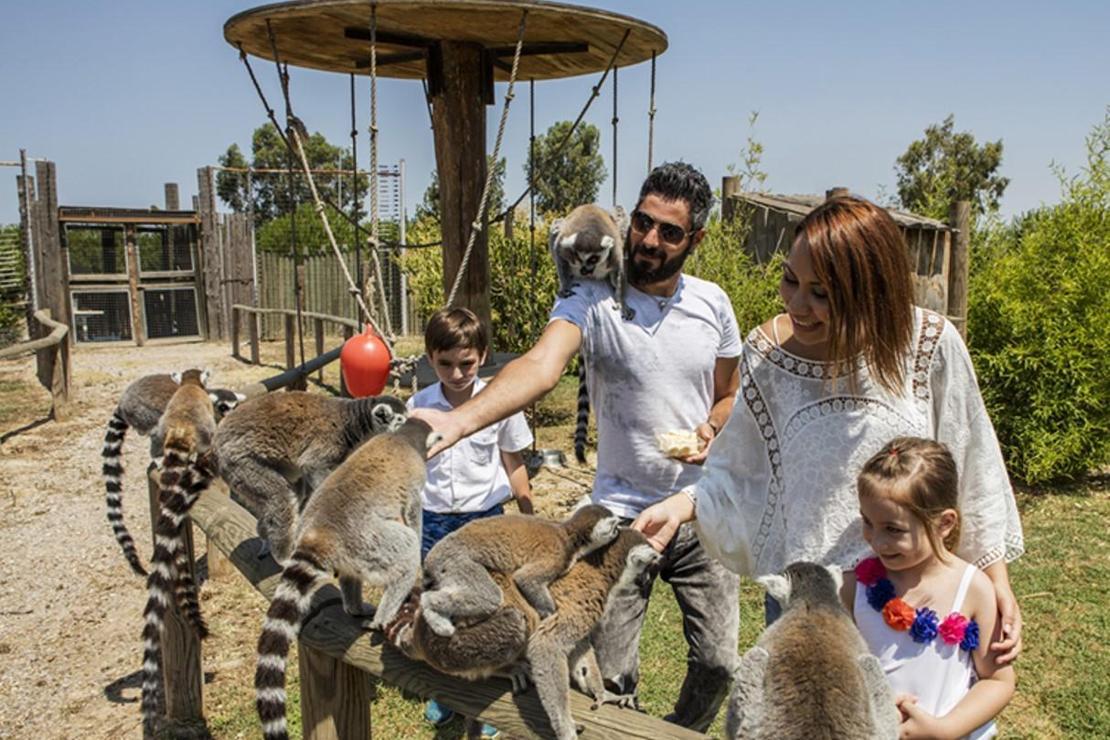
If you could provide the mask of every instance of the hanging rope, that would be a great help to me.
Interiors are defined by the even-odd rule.
[[[382,267],[379,252],[379,194],[377,143],[378,128],[377,124],[376,83],[377,50],[376,46],[377,30],[376,3],[371,5],[371,22],[370,99],[371,119],[369,131],[370,136],[371,168],[369,185],[370,191],[371,228],[370,244],[375,285],[381,310],[381,317],[391,340],[396,338],[392,330],[391,316],[385,293]],[[364,298],[369,292],[369,281],[363,288]]]
[[[597,84],[592,88],[590,96],[570,128],[564,136],[550,157],[552,159],[562,153],[576,129],[583,119],[593,102],[598,96],[624,45],[630,34],[631,29],[627,29],[615,50]],[[495,224],[505,219],[529,194],[534,187],[534,183],[530,183],[528,187],[499,215],[490,222]]]
[[[288,193],[290,212],[290,246],[294,262],[294,291],[298,341],[301,365],[305,364],[304,335],[302,264],[301,256],[297,247],[296,228],[296,198],[293,168],[293,152],[286,138],[286,153]],[[289,92],[289,83],[288,66],[281,63],[271,23],[267,18],[267,32],[284,100],[288,131],[296,137],[298,128],[304,129],[304,125],[293,114]]]
[[[611,121],[613,146],[612,147],[612,205],[615,210],[618,203],[618,127],[619,120],[618,111],[618,76],[619,68],[613,68],[613,112]]]
[[[484,222],[488,198],[495,172],[509,109],[513,96],[513,91],[518,71],[528,11],[524,10],[521,18],[511,71],[492,156],[493,166],[488,167],[485,182],[475,218],[472,222],[467,245],[446,301],[448,307],[453,306],[465,272],[478,234],[486,226]]]
[[[650,92],[648,114],[649,121],[648,138],[647,168],[649,175],[652,169],[653,157],[654,120],[656,113],[655,99],[656,81],[656,53],[653,49],[651,59]]]
[[[358,280],[362,280],[363,271],[361,255],[362,250],[361,239],[361,228],[359,222],[360,201],[359,196],[357,145],[356,90],[354,73],[350,73],[350,111],[351,127],[350,131],[352,164],[352,212],[351,219],[354,223],[353,236],[353,245],[355,250],[356,266],[356,273]]]

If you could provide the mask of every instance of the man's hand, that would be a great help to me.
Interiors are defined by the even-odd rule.
[[[650,545],[659,552],[663,552],[673,538],[681,524],[690,521],[694,518],[694,505],[684,493],[678,493],[642,511],[632,523],[632,528],[643,533],[647,538]]]
[[[711,444],[715,438],[716,434],[712,426],[708,423],[703,423],[694,429],[695,433],[699,439],[699,452],[693,455],[682,458],[676,458],[682,462],[687,464],[702,465],[707,458]]]
[[[433,431],[440,433],[444,437],[429,450],[426,458],[430,459],[444,450],[452,446],[465,436],[466,429],[455,412],[446,412],[429,408],[414,408],[409,413],[409,417],[422,420],[429,424]]]

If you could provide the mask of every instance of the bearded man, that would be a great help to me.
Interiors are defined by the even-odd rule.
[[[598,419],[598,464],[591,499],[631,522],[643,509],[694,483],[713,441],[731,413],[739,380],[738,363],[742,343],[729,299],[716,284],[683,274],[682,267],[703,237],[713,198],[706,178],[689,164],[674,162],[654,168],[642,186],[626,240],[630,288],[625,299],[635,316],[624,320],[611,286],[606,281],[580,281],[571,296],[557,300],[542,336],[532,349],[503,368],[483,392],[450,412],[413,411],[445,436],[431,454],[528,406],[553,389],[570,361],[579,351],[586,363],[589,391]],[[705,553],[689,523],[667,544],[657,575],[671,586],[682,613],[684,635],[688,644],[687,673],[669,721],[702,732],[710,727],[727,692],[738,651],[738,578]],[[638,641],[654,578],[642,591],[612,602],[592,639],[601,671],[612,692],[635,697],[639,674]],[[694,430],[701,444],[698,453],[678,459],[663,455],[655,436],[660,432]]]

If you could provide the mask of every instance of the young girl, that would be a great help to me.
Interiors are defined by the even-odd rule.
[[[959,540],[960,522],[956,465],[947,448],[933,440],[899,436],[866,462],[857,483],[864,538],[876,556],[861,561],[845,578],[844,599],[872,653],[879,657],[902,713],[901,738],[986,738],[997,734],[992,719],[1006,706],[1014,691],[1014,672],[1011,666],[1000,666],[988,648],[991,636],[997,641],[1000,628],[995,590],[985,573],[952,554]]]

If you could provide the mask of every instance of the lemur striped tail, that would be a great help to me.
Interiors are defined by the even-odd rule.
[[[329,579],[330,573],[321,563],[318,555],[306,547],[297,547],[285,568],[264,622],[258,645],[258,654],[255,678],[256,706],[262,726],[263,736],[266,740],[287,740],[285,679],[286,661],[291,644],[296,639],[314,594]]]
[[[579,378],[579,383],[577,409],[577,418],[574,441],[575,456],[579,464],[587,464],[586,453],[590,407],[590,402],[587,384],[585,361],[583,357],[579,356],[578,370]]]
[[[122,503],[122,480],[124,472],[122,462],[122,447],[129,425],[117,409],[108,422],[102,454],[103,460],[102,472],[106,489],[107,517],[116,539],[135,574],[143,576],[148,575],[139,559],[134,541],[124,522]]]
[[[192,623],[202,638],[208,634],[196,604],[195,588],[184,562],[185,552],[183,534],[187,513],[197,498],[208,486],[214,473],[199,465],[171,471],[164,470],[162,478],[163,487],[160,492],[161,510],[155,530],[155,547],[148,579],[148,600],[144,612],[144,625],[142,634],[144,642],[142,696],[141,708],[144,727],[153,734],[158,708],[157,698],[161,677],[160,665],[161,641],[166,612],[170,605],[171,591],[186,619]],[[193,586],[192,597],[193,613],[190,613],[189,600],[182,590]]]

